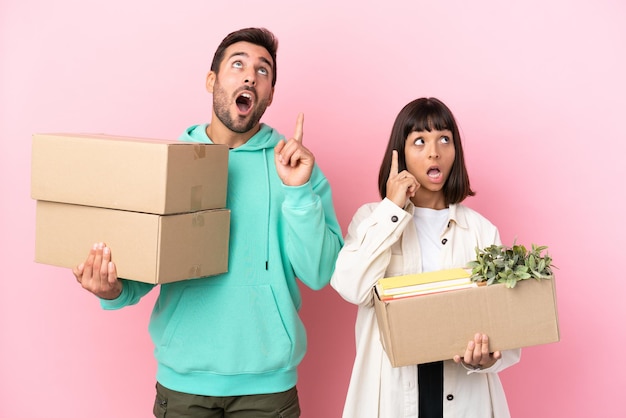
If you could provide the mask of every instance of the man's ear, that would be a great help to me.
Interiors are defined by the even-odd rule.
[[[208,92],[212,94],[213,92],[214,85],[216,78],[216,74],[214,71],[210,71],[207,75],[206,80],[206,88]]]
[[[269,98],[267,105],[269,107],[271,104],[273,100],[274,88],[275,87],[272,87]]]

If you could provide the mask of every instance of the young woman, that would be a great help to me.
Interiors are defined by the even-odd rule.
[[[519,361],[521,350],[490,352],[488,336],[478,333],[468,343],[466,351],[447,361],[393,368],[382,348],[373,303],[373,287],[379,278],[465,266],[475,255],[475,248],[500,243],[499,233],[495,226],[480,214],[461,204],[465,197],[475,195],[470,186],[458,128],[452,113],[444,103],[434,98],[421,98],[407,104],[396,118],[379,172],[379,190],[382,201],[366,204],[357,211],[349,227],[344,246],[339,255],[331,284],[344,299],[358,306],[356,325],[356,356],[343,414],[343,418],[432,418],[467,417],[477,418],[510,417],[504,392],[497,373]]]

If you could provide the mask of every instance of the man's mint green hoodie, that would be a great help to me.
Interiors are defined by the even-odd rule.
[[[274,147],[283,136],[269,126],[262,124],[259,132],[245,144],[229,151],[227,206],[231,211],[231,221],[228,272],[217,276],[171,283],[162,285],[150,321],[149,329],[155,348],[158,382],[172,390],[199,395],[230,396],[282,392],[296,385],[297,368],[304,355],[307,343],[305,330],[298,314],[302,301],[295,277],[312,289],[320,289],[329,283],[343,239],[335,214],[329,183],[316,164],[309,182],[299,187],[284,186],[277,174],[274,159]],[[122,294],[113,301],[100,300],[104,309],[117,309],[134,304],[155,286],[146,283],[124,280]],[[206,143],[212,142],[206,135],[206,124],[192,126],[181,136],[181,140]]]

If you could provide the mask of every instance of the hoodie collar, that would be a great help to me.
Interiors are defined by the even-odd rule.
[[[244,144],[230,151],[253,151],[274,148],[278,141],[283,138],[278,132],[269,126],[261,123],[259,131]],[[212,139],[207,136],[206,129],[210,124],[202,124],[200,125],[194,125],[188,128],[180,138],[182,140],[191,142],[214,143]]]
[[[240,146],[232,149],[231,151],[236,151],[240,152],[249,151],[255,151],[262,150],[270,148],[274,148],[280,139],[280,135],[271,127],[265,124],[261,124],[258,132],[250,138],[247,142]]]

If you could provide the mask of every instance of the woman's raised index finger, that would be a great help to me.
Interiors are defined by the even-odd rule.
[[[299,113],[297,118],[295,130],[293,138],[299,142],[302,142],[303,134],[304,113]]]
[[[392,154],[391,165],[390,175],[394,175],[394,176],[398,174],[398,154],[397,150],[392,150]]]

